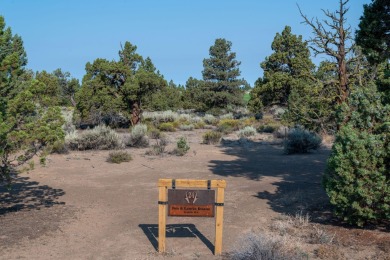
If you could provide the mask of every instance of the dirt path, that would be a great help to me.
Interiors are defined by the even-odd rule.
[[[168,218],[167,253],[164,257],[156,252],[158,196],[157,182],[159,178],[223,179],[227,181],[223,244],[223,251],[227,252],[233,249],[237,238],[247,231],[269,225],[270,221],[282,213],[286,214],[310,207],[315,211],[316,205],[320,205],[325,196],[319,184],[329,150],[321,150],[312,154],[285,156],[280,146],[267,143],[258,139],[250,142],[227,141],[218,146],[200,144],[202,133],[182,132],[174,135],[186,135],[192,150],[183,157],[168,155],[161,157],[145,156],[145,149],[129,149],[134,159],[130,162],[116,165],[105,162],[109,151],[87,152],[75,152],[65,155],[51,155],[46,167],[37,166],[33,172],[21,174],[14,188],[12,200],[3,190],[0,194],[3,209],[0,213],[0,259],[157,259],[161,258],[178,259],[221,259],[212,255],[214,239],[214,218]]]

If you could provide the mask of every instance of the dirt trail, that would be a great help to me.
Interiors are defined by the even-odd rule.
[[[299,209],[293,200],[296,194],[305,194],[309,205],[311,199],[323,198],[323,191],[319,188],[320,176],[323,171],[329,150],[322,150],[312,154],[285,156],[280,146],[267,143],[259,139],[249,142],[227,141],[218,146],[200,144],[201,132],[180,132],[172,136],[186,135],[191,148],[188,154],[183,157],[168,155],[161,157],[145,156],[145,149],[129,149],[134,159],[130,162],[116,165],[105,162],[109,151],[75,152],[64,155],[51,155],[46,167],[37,166],[32,172],[21,174],[14,189],[12,199],[1,190],[0,197],[3,209],[0,213],[0,259],[157,259],[161,258],[178,259],[221,259],[212,254],[214,239],[214,218],[168,218],[167,254],[163,256],[155,252],[158,217],[157,199],[158,195],[157,182],[159,178],[223,179],[227,181],[223,244],[223,251],[227,252],[232,250],[238,237],[250,230],[267,226],[271,220],[282,213],[288,213]]]

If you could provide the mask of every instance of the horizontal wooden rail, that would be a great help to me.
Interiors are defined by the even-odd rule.
[[[175,186],[177,187],[190,188],[207,188],[208,186],[208,180],[204,180],[184,179],[175,179]],[[210,185],[211,183],[210,188],[226,188],[226,181],[224,180],[211,180]],[[158,187],[172,187],[172,180],[174,179],[159,179],[158,183]]]

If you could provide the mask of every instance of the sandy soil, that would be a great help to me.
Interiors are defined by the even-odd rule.
[[[342,256],[348,259],[381,258],[390,247],[386,242],[390,240],[389,232],[351,229],[330,224],[327,200],[321,185],[321,177],[330,149],[324,149],[305,155],[284,155],[282,147],[276,143],[267,141],[269,136],[258,135],[252,141],[242,142],[228,138],[218,146],[201,144],[202,131],[192,132],[177,132],[170,135],[171,143],[167,150],[171,150],[178,136],[187,136],[191,149],[184,157],[178,157],[173,155],[155,156],[145,156],[146,149],[128,149],[134,158],[130,163],[112,164],[106,162],[109,151],[72,152],[64,155],[50,155],[46,166],[40,166],[37,161],[34,171],[20,174],[10,193],[0,189],[0,259],[158,259],[162,258],[177,259],[220,259],[222,256],[213,256],[214,218],[180,218],[168,217],[167,253],[163,255],[157,253],[158,191],[157,182],[159,178],[206,179],[226,179],[223,251],[228,253],[235,248],[238,238],[251,230],[266,230],[279,216],[303,211],[309,212],[313,223],[338,234],[340,246],[346,249]],[[310,258],[314,258],[319,245],[311,245],[304,247]]]

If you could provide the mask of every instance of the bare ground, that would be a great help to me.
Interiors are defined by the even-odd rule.
[[[250,141],[241,141],[229,138],[217,146],[200,144],[202,132],[177,132],[170,135],[171,143],[167,150],[172,150],[177,136],[187,136],[191,149],[183,158],[172,155],[156,156],[145,156],[146,149],[128,149],[134,158],[130,163],[112,164],[106,162],[109,151],[74,152],[64,155],[51,155],[45,167],[36,162],[35,170],[19,175],[11,193],[0,189],[0,259],[199,259],[220,259],[224,256],[213,256],[214,230],[214,218],[168,218],[167,237],[167,254],[156,253],[157,242],[158,198],[157,182],[159,178],[192,179],[226,179],[223,250],[226,254],[236,248],[239,237],[252,230],[287,237],[309,258],[336,259],[389,259],[390,249],[390,236],[387,230],[367,230],[343,227],[332,220],[324,191],[321,186],[321,179],[329,152],[327,148],[305,155],[284,155],[280,144],[272,142],[271,137],[266,135],[258,135]],[[297,214],[310,214],[311,222],[301,226],[290,226],[286,229],[280,225],[286,217]]]

